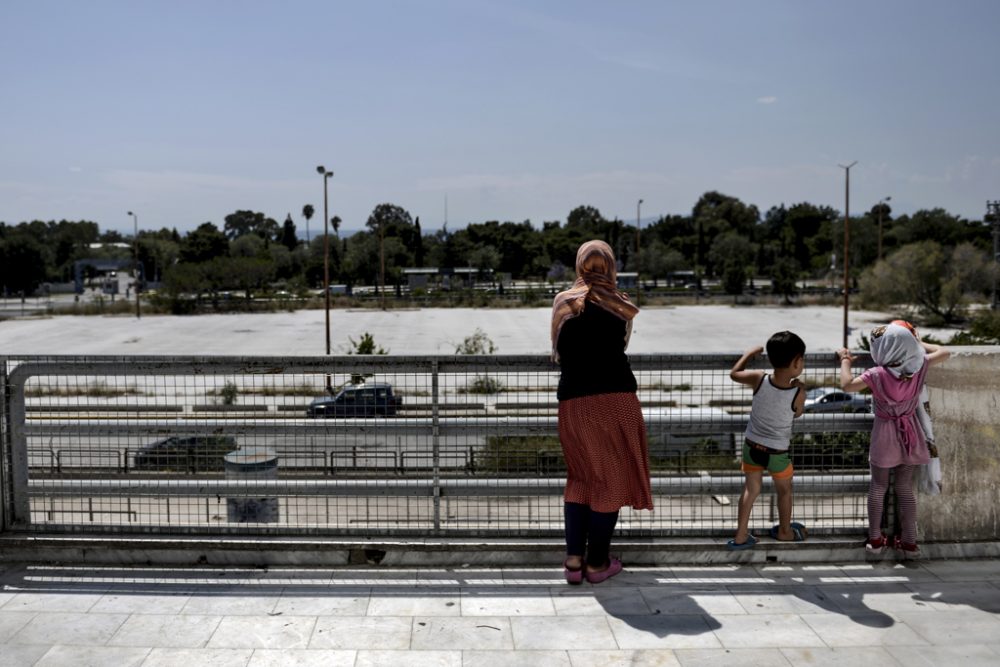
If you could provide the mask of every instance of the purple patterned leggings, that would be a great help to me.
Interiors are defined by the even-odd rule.
[[[900,465],[893,468],[883,468],[871,465],[871,480],[868,498],[869,530],[869,539],[876,540],[881,536],[881,523],[885,497],[889,485],[890,473],[895,471],[894,489],[900,516],[902,542],[909,544],[916,544],[916,498],[913,482],[917,465]]]

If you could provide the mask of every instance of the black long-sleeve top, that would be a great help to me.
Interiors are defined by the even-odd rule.
[[[564,322],[557,343],[561,372],[557,393],[558,401],[603,393],[636,392],[637,384],[625,352],[626,322],[610,312],[587,300],[583,313]]]

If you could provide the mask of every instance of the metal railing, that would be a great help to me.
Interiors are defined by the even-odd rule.
[[[564,465],[557,435],[557,368],[542,356],[453,356],[441,357],[349,356],[312,358],[136,357],[5,357],[2,361],[4,522],[9,529],[35,531],[333,534],[340,535],[553,535],[561,532]],[[648,430],[655,511],[621,513],[622,532],[635,535],[714,534],[732,529],[742,480],[738,460],[752,393],[727,377],[735,355],[638,355],[631,357]],[[797,420],[792,455],[795,468],[795,515],[820,533],[856,532],[866,521],[868,413],[810,413]],[[311,419],[305,416],[310,400],[357,379],[390,384],[403,403],[394,416]],[[803,379],[812,386],[833,386],[837,368],[833,355],[810,355]],[[767,528],[776,518],[776,508],[766,486],[754,514],[755,528]],[[264,469],[244,468],[224,455],[235,449],[264,455]]]

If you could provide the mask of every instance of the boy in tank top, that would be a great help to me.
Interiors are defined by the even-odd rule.
[[[745,434],[741,468],[745,475],[745,482],[738,508],[738,524],[736,534],[726,545],[733,551],[754,547],[757,540],[749,531],[749,521],[752,508],[762,488],[762,477],[765,470],[770,474],[778,499],[779,523],[770,530],[772,538],[785,541],[800,541],[806,538],[806,530],[802,524],[791,521],[793,468],[788,455],[793,420],[804,412],[805,388],[799,377],[804,369],[805,344],[800,337],[790,331],[782,331],[771,336],[766,345],[767,357],[773,368],[773,373],[745,369],[748,362],[765,350],[759,346],[746,351],[729,372],[732,381],[752,387],[754,392],[749,421]]]

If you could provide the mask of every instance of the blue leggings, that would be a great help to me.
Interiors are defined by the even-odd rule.
[[[608,564],[611,538],[618,519],[618,511],[608,513],[596,512],[586,505],[578,503],[566,502],[564,507],[566,534],[567,555],[584,557],[589,564],[598,568]]]

